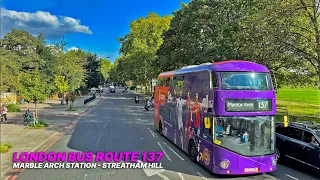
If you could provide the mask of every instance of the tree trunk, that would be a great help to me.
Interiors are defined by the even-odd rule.
[[[64,103],[64,95],[62,95],[61,101],[61,105],[65,104]]]
[[[75,102],[71,101],[70,108],[71,111],[73,108],[73,103]]]
[[[35,113],[36,116],[34,117],[38,118],[38,113],[37,102],[35,102],[35,111],[36,115]]]

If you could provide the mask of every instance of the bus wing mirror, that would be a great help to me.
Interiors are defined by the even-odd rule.
[[[275,93],[279,92],[277,90],[277,82],[274,72],[273,71],[271,72],[273,76],[274,82],[275,83],[274,86]]]

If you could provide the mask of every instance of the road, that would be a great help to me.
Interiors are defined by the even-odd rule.
[[[239,180],[246,179],[267,179],[300,180],[312,180],[319,179],[320,175],[313,172],[306,168],[302,168],[302,165],[295,165],[290,162],[290,166],[286,165],[278,165],[278,169],[275,173],[236,177],[214,175],[197,164],[190,161],[187,155],[180,150],[168,140],[160,135],[153,127],[153,111],[146,112],[143,107],[143,103],[135,104],[133,98],[133,94],[123,92],[119,90],[115,93],[107,93],[107,99],[98,106],[94,108],[87,114],[78,118],[76,126],[67,133],[46,151],[55,151],[61,152],[68,151],[91,152],[95,153],[100,151],[104,152],[109,151],[136,151],[140,152],[159,151],[164,151],[166,155],[164,155],[161,161],[163,169],[146,170],[140,169],[104,169],[100,168],[92,169],[26,169],[15,178],[21,180],[34,179],[32,180],[57,179],[61,180],[82,179],[91,180],[95,179],[132,180],[142,180],[146,179],[159,180],[163,179],[168,180],[184,180],[227,179],[235,179]]]

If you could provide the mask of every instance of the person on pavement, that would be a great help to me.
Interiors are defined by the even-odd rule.
[[[315,145],[319,145],[316,140],[314,135],[313,137],[312,135],[311,140],[311,142],[310,143]]]
[[[2,105],[1,112],[1,124],[3,121],[3,117],[4,119],[7,124],[7,107],[4,105]]]

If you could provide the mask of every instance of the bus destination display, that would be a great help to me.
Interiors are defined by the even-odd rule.
[[[272,109],[272,103],[271,99],[227,99],[226,102],[226,111],[229,112],[242,112],[259,111],[271,111]]]

